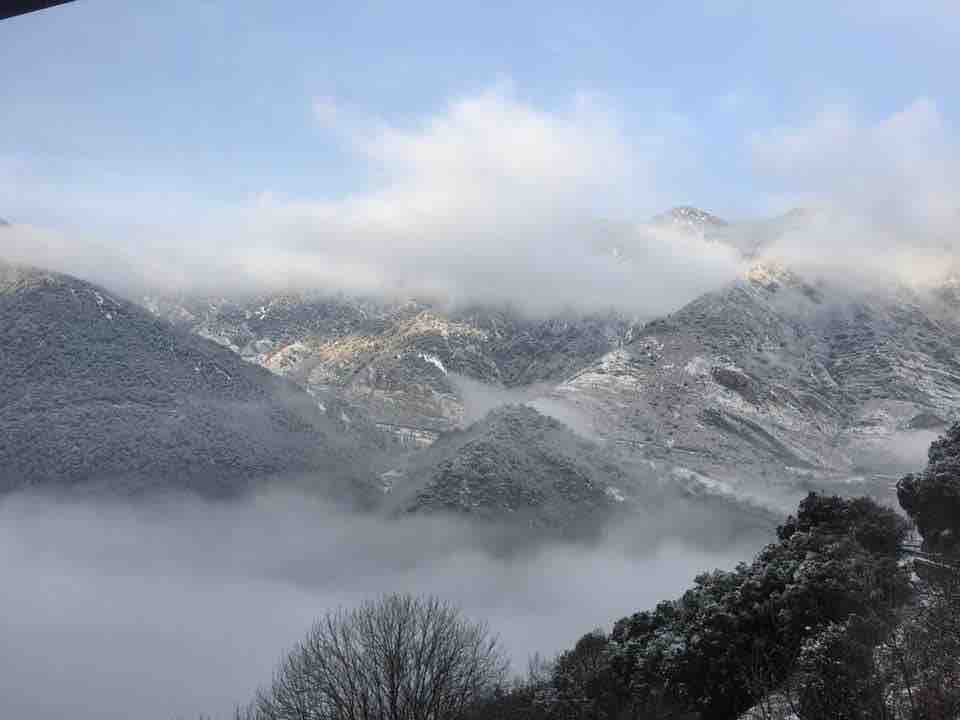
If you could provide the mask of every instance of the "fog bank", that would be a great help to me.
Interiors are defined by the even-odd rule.
[[[441,520],[419,519],[388,524],[374,518],[338,515],[315,501],[292,495],[273,494],[235,505],[172,501],[158,505],[88,504],[14,495],[0,502],[0,564],[5,570],[5,609],[0,624],[0,716],[33,718],[194,718],[201,712],[224,718],[235,703],[246,701],[256,686],[266,682],[282,651],[302,636],[316,616],[340,605],[351,606],[382,592],[434,593],[460,604],[469,616],[490,621],[520,672],[531,652],[552,654],[571,645],[582,633],[681,592],[698,572],[749,557],[756,548],[720,548],[709,554],[662,535],[663,523],[622,528],[595,547],[552,545],[509,558],[496,558],[478,549],[470,530]]]

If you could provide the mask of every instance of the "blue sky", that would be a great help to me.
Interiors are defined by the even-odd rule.
[[[826,103],[850,103],[868,116],[890,114],[918,97],[931,98],[951,122],[958,113],[954,63],[960,20],[948,3],[913,3],[909,12],[879,3],[615,2],[587,10],[585,3],[316,2],[150,2],[81,0],[75,4],[0,22],[0,156],[33,178],[60,186],[189,193],[198,204],[236,202],[264,190],[299,197],[338,194],[360,186],[367,179],[311,114],[312,99],[324,96],[401,125],[438,111],[450,99],[475,93],[507,78],[519,98],[546,110],[562,105],[577,92],[601,96],[617,107],[627,128],[683,123],[697,149],[695,166],[679,171],[677,202],[696,202],[729,214],[754,210],[752,178],[742,159],[743,137],[762,128],[798,121]],[[5,214],[43,220],[44,210],[24,200],[24,207],[6,207]]]
[[[729,217],[759,216],[827,195],[871,209],[898,203],[901,216],[942,210],[957,178],[955,49],[960,43],[960,11],[951,0],[764,2],[743,0],[583,3],[318,2],[81,0],[71,4],[0,22],[0,218],[110,240],[136,228],[185,237],[198,235],[226,216],[266,205],[303,218],[348,217],[347,228],[380,226],[381,246],[396,246],[397,228],[423,237],[456,220],[477,222],[479,209],[492,206],[498,236],[519,198],[549,213],[548,202],[618,219],[640,219],[671,204],[692,203]],[[313,237],[334,237],[329,224],[314,228]]]

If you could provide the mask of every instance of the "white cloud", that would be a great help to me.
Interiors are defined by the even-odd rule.
[[[954,266],[960,238],[956,232],[960,215],[960,199],[956,192],[960,178],[960,148],[939,109],[930,99],[919,98],[899,110],[877,119],[868,119],[849,106],[827,106],[802,125],[772,129],[749,137],[748,148],[760,179],[776,185],[794,204],[819,207],[822,213],[810,224],[785,234],[769,251],[797,268],[821,273],[840,272],[851,278],[883,282],[896,281],[922,285],[938,281]]]
[[[958,206],[955,191],[960,174],[960,154],[940,112],[932,100],[920,98],[898,111],[871,123],[846,106],[825,107],[803,126],[777,128],[750,137],[750,148],[755,165],[760,173],[782,184],[784,189],[812,199],[819,204],[843,210],[891,227],[935,232],[956,226]]]
[[[126,237],[107,247],[119,255],[134,254],[140,267],[137,278],[189,288],[252,284],[265,288],[305,287],[441,297],[456,301],[507,301],[537,313],[571,306],[580,309],[618,307],[648,315],[665,313],[734,277],[738,260],[726,249],[667,235],[638,232],[633,221],[663,207],[667,200],[657,190],[659,172],[675,157],[685,156],[681,141],[688,129],[680,123],[672,131],[655,118],[656,132],[627,134],[616,111],[593,96],[577,95],[561,108],[545,109],[519,99],[506,83],[451,102],[436,113],[404,128],[384,123],[332,98],[317,98],[312,108],[316,117],[367,174],[368,188],[342,197],[293,201],[262,192],[240,211],[224,212],[217,219],[160,226],[152,240]],[[624,247],[635,260],[628,265],[606,252],[612,244]],[[108,273],[115,263],[103,261],[104,249],[98,250],[96,263]],[[56,269],[71,270],[74,257],[55,264]],[[130,278],[112,279],[101,275],[95,278],[115,285]],[[47,264],[52,253],[38,253]]]
[[[317,98],[312,110],[366,178],[366,188],[342,196],[293,200],[266,192],[253,196],[245,206],[200,214],[173,202],[176,217],[112,236],[99,230],[67,236],[47,232],[7,231],[2,254],[121,287],[151,285],[160,290],[323,289],[443,298],[456,302],[512,302],[533,312],[551,312],[567,306],[583,310],[616,307],[644,315],[660,315],[738,276],[741,263],[729,249],[693,238],[640,230],[638,221],[673,202],[662,190],[676,182],[678,167],[692,168],[689,125],[680,118],[664,123],[662,114],[650,119],[651,132],[627,131],[613,104],[582,94],[563,106],[546,109],[521,100],[507,83],[482,92],[450,101],[437,112],[402,126],[382,122],[335,98]],[[773,250],[785,261],[802,267],[908,279],[928,278],[943,269],[944,246],[955,252],[960,153],[950,127],[933,101],[921,98],[886,116],[871,119],[851,106],[827,106],[804,122],[752,134],[745,147],[766,197],[831,211],[812,225],[786,234]],[[99,195],[91,206],[110,208],[128,205]],[[620,260],[608,252],[614,245],[623,250]]]
[[[338,283],[351,289],[437,294],[455,300],[510,301],[539,312],[566,305],[593,308],[615,305],[649,313],[663,313],[734,276],[737,260],[722,249],[671,237],[639,234],[628,221],[614,226],[600,217],[631,217],[660,205],[656,187],[658,165],[669,150],[669,137],[631,142],[612,111],[588,96],[578,96],[566,110],[546,111],[520,101],[502,87],[457,100],[412,130],[361,122],[356,132],[345,131],[350,147],[358,150],[380,183],[375,189],[334,201],[277,204],[252,214],[247,225],[247,264],[251,273],[266,279],[287,267],[297,267],[298,282]],[[598,238],[610,242],[612,232],[616,243],[631,247],[638,262],[628,266],[597,251]],[[262,240],[280,235],[289,254],[283,258]]]

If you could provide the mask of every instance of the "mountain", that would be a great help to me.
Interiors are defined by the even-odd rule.
[[[0,492],[23,488],[112,488],[134,493],[162,490],[187,490],[214,497],[236,495],[259,481],[276,476],[299,477],[312,486],[342,495],[365,497],[371,492],[364,469],[373,450],[370,439],[350,429],[296,386],[208,340],[180,330],[100,288],[72,277],[24,267],[0,265],[0,486]]]
[[[650,219],[646,227],[653,230],[679,233],[699,238],[708,243],[717,243],[729,246],[747,260],[758,260],[766,249],[787,233],[809,230],[814,222],[822,215],[821,211],[809,208],[795,208],[781,215],[751,220],[732,222],[693,206],[677,206]]]
[[[663,481],[652,464],[635,462],[616,448],[578,436],[568,426],[530,406],[516,404],[499,407],[465,429],[449,432],[428,448],[406,457],[402,463],[382,475],[388,512],[411,514],[449,514],[480,521],[488,527],[499,527],[504,542],[531,534],[578,538],[591,537],[617,519],[636,531],[638,523],[652,540],[669,529],[657,527],[659,517],[687,518],[682,528],[671,527],[672,536],[703,544],[750,540],[765,542],[777,519],[763,507],[694,482]]]
[[[565,425],[525,405],[508,405],[495,410],[464,431],[446,434],[428,449],[416,455],[404,473],[395,471],[388,476],[398,503],[408,512],[454,512],[490,520],[508,514],[531,526],[559,528],[587,525],[611,514],[625,499],[633,480],[603,453],[600,447],[577,436]],[[412,479],[412,487],[404,487],[405,475]]]
[[[707,235],[712,232],[728,227],[730,223],[708,212],[692,206],[677,206],[653,217],[650,222],[654,227],[665,227],[699,235]]]
[[[742,280],[722,290],[704,295],[671,315],[647,324],[633,341],[608,354],[555,388],[554,398],[590,418],[593,432],[642,456],[664,462],[677,474],[696,472],[733,488],[749,486],[753,494],[777,494],[777,487],[796,488],[884,476],[891,480],[898,470],[895,448],[902,442],[929,443],[930,433],[956,416],[960,393],[960,336],[956,322],[935,298],[904,288],[869,289],[807,281],[775,262],[755,263]]]
[[[460,377],[479,381],[495,388],[520,388],[562,382],[600,357],[630,341],[640,328],[639,318],[614,311],[587,314],[570,312],[544,318],[531,318],[510,307],[474,306],[450,308],[441,304],[410,300],[399,302],[316,292],[235,297],[145,297],[143,303],[150,311],[176,325],[224,345],[248,360],[293,380],[311,393],[330,393],[370,418],[380,429],[412,447],[426,447],[445,432],[465,426],[474,418]],[[651,219],[646,228],[696,234],[711,242],[736,243],[731,224],[705,211],[682,205]],[[608,223],[594,251],[630,258],[623,236],[637,229]]]
[[[668,316],[647,322],[615,313],[530,319],[508,308],[452,308],[417,301],[393,302],[325,295],[281,295],[234,300],[188,298],[147,300],[152,311],[300,384],[312,395],[336,398],[346,409],[411,447],[424,448],[466,428],[477,416],[474,396],[493,393],[488,407],[511,400],[529,402],[618,453],[618,466],[650,467],[658,478],[690,492],[787,509],[810,489],[872,491],[890,499],[896,475],[909,469],[937,430],[955,417],[960,385],[956,280],[947,279],[934,293],[900,286],[866,286],[841,277],[804,277],[769,255],[783,234],[814,229],[820,213],[799,208],[776,218],[731,223],[698,208],[680,206],[649,220],[643,232],[679,232],[734,248],[745,263],[741,279],[696,299]],[[596,252],[610,252],[625,229],[612,226]],[[625,250],[618,257],[625,263],[640,261]]]
[[[425,447],[443,433],[472,420],[460,377],[470,378],[497,388],[520,388],[536,383],[556,383],[623,342],[637,326],[631,319],[617,313],[562,316],[532,320],[509,308],[473,307],[451,309],[415,301],[391,303],[339,295],[306,294],[265,296],[243,299],[201,298],[146,298],[145,305],[155,314],[233,350],[245,358],[293,380],[313,394],[329,393],[368,416],[381,430],[412,446]]]

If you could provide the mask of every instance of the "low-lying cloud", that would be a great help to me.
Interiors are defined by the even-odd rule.
[[[827,105],[806,122],[753,134],[747,144],[756,172],[770,191],[778,191],[794,204],[815,208],[817,212],[775,239],[767,252],[802,270],[819,273],[841,273],[866,280],[897,281],[923,285],[942,279],[944,272],[954,266],[960,246],[960,207],[955,190],[960,180],[960,144],[937,104],[927,98],[919,98],[893,113],[877,118],[868,118],[849,105]]]
[[[364,182],[362,188],[340,196],[290,198],[265,191],[243,207],[184,211],[181,220],[147,218],[122,230],[80,228],[67,233],[18,226],[4,229],[2,257],[78,274],[129,293],[325,290],[466,303],[508,303],[534,314],[615,308],[647,317],[668,313],[704,292],[721,287],[743,273],[743,259],[729,245],[644,224],[649,215],[679,200],[663,189],[673,184],[675,159],[697,154],[684,133],[652,122],[650,132],[627,127],[614,103],[583,94],[553,108],[536,107],[505,84],[452,100],[432,114],[400,127],[323,98],[314,103],[314,115],[330,141],[341,147]],[[755,195],[784,210],[796,205],[819,209],[802,223],[771,229],[764,252],[810,273],[846,272],[867,280],[925,282],[939,277],[958,249],[956,188],[960,182],[960,148],[954,132],[933,99],[919,98],[887,116],[869,117],[852,105],[830,105],[793,125],[745,132],[743,152],[751,162]]]
[[[615,306],[649,314],[665,313],[736,276],[740,264],[735,252],[678,234],[645,230],[635,223],[670,200],[658,192],[659,170],[681,151],[662,130],[646,135],[626,132],[616,112],[594,97],[576,96],[567,106],[546,110],[518,99],[508,86],[498,87],[456,100],[411,127],[396,127],[340,109],[332,99],[316,102],[317,119],[367,176],[367,189],[336,198],[284,199],[265,192],[249,206],[124,237],[87,242],[72,234],[67,240],[48,233],[9,232],[3,245],[6,257],[89,275],[113,285],[149,285],[158,290],[199,290],[323,288],[353,292],[440,297],[456,302],[510,302],[537,314],[568,307],[590,310]],[[635,259],[627,264],[610,252],[616,246]]]
[[[570,645],[583,633],[679,593],[699,570],[732,565],[756,548],[721,548],[709,553],[685,544],[657,520],[640,518],[596,546],[549,545],[506,558],[478,550],[477,537],[466,528],[433,518],[390,523],[370,517],[345,516],[297,495],[273,494],[238,504],[209,504],[192,501],[147,505],[69,503],[14,495],[0,502],[0,563],[4,568],[4,612],[0,624],[0,716],[33,718],[189,718],[205,712],[223,718],[268,678],[282,651],[300,638],[315,617],[337,606],[350,606],[383,592],[434,593],[459,603],[470,617],[486,620],[499,633],[519,672],[532,652],[551,654]]]

